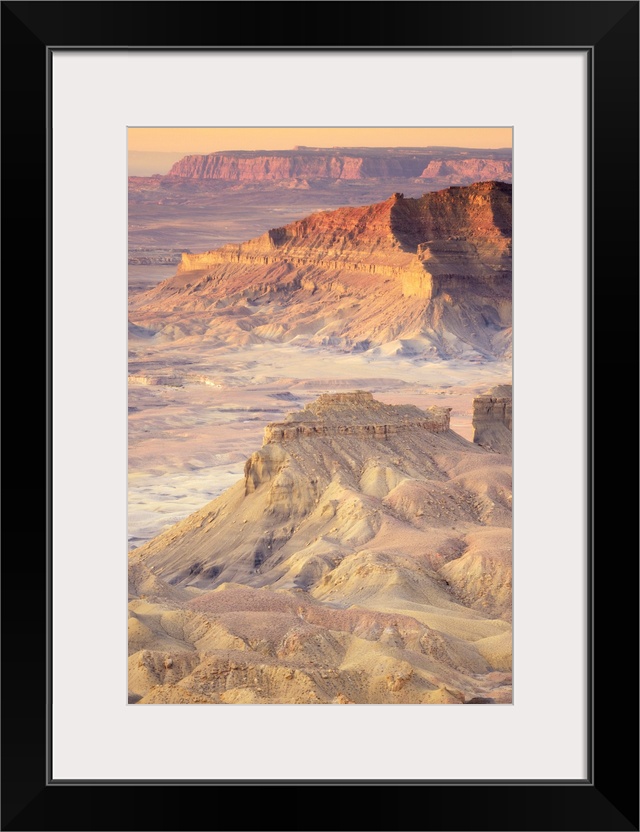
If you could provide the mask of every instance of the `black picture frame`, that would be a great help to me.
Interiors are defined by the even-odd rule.
[[[47,463],[36,502],[32,475],[11,471],[11,490],[20,516],[26,503],[45,519],[43,536],[30,539],[28,563],[23,544],[4,548],[2,592],[5,614],[2,641],[4,687],[2,701],[2,830],[215,829],[237,809],[236,829],[638,830],[637,633],[638,546],[630,549],[611,529],[636,528],[637,495],[617,486],[623,465],[633,451],[635,405],[626,405],[632,429],[626,432],[624,450],[609,451],[626,392],[618,386],[637,384],[636,344],[638,297],[638,2],[577,2],[347,2],[343,3],[109,2],[2,2],[3,209],[3,289],[16,289],[16,309],[41,301],[38,330],[44,334],[42,383],[47,413],[46,442],[32,444],[36,464]],[[591,228],[589,275],[589,449],[589,679],[588,775],[585,781],[397,781],[57,782],[50,779],[51,638],[49,592],[51,565],[51,408],[50,137],[50,63],[54,49],[276,49],[581,49],[590,55],[589,213]],[[24,278],[24,251],[29,251],[29,285]],[[550,183],[550,198],[557,198],[563,183]],[[28,209],[16,210],[20,194],[27,199]],[[626,665],[615,653],[622,639]],[[617,380],[614,369],[623,362],[623,377]],[[236,18],[238,29],[219,22]],[[602,441],[595,452],[595,427]]]

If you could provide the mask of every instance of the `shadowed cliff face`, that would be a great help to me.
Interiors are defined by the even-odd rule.
[[[344,349],[375,349],[410,338],[414,352],[448,357],[473,352],[485,357],[510,354],[511,298],[511,186],[500,182],[483,182],[467,187],[456,187],[406,200],[400,193],[379,204],[318,213],[239,245],[230,245],[200,254],[184,254],[178,274],[139,298],[132,322],[168,338],[174,332],[246,344],[274,341],[337,347]]]
[[[453,187],[442,191],[426,194],[421,199],[399,199],[394,202],[390,215],[390,227],[395,237],[407,250],[414,251],[431,241],[444,241],[457,238],[480,247],[483,253],[492,253],[510,256],[512,220],[511,185],[497,182],[485,182],[466,188]]]
[[[397,193],[387,201],[373,205],[320,213],[282,228],[273,229],[266,235],[240,247],[242,251],[263,251],[272,246],[281,255],[302,249],[312,256],[314,252],[330,254],[338,251],[348,256],[349,251],[378,253],[381,258],[402,251],[416,254],[420,246],[432,241],[447,241],[454,238],[495,250],[498,254],[510,255],[512,220],[511,185],[499,182],[485,182],[464,189],[456,187],[424,195],[419,199],[406,198]]]
[[[449,409],[382,404],[366,392],[344,394],[327,394],[266,431],[265,444],[246,461],[244,478],[225,493],[130,555],[130,691],[143,702],[348,702],[463,703],[482,695],[493,701],[510,701],[511,603],[511,459],[469,443],[449,429]],[[282,427],[300,429],[282,435]]]
[[[453,158],[449,156],[443,160],[434,160],[430,162],[421,174],[421,179],[439,179],[451,177],[456,177],[460,183],[468,179],[472,181],[491,180],[511,181],[512,167],[511,159],[490,159],[486,158],[466,159]]]

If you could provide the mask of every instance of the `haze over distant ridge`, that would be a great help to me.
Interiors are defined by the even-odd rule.
[[[505,173],[509,172],[512,152],[510,147],[492,148],[436,146],[420,147],[311,147],[304,145],[297,145],[289,149],[247,149],[213,150],[206,153],[200,153],[173,151],[155,151],[129,150],[129,176],[169,175],[174,164],[184,159],[215,157],[234,158],[286,158],[314,156],[318,158],[353,158],[358,157],[369,160],[370,176],[384,176],[403,175],[401,164],[404,160],[408,175],[420,176],[422,170],[413,171],[422,159],[426,164],[433,160],[443,161],[470,158],[501,161],[510,164]],[[395,167],[388,166],[387,172],[377,172],[372,160],[384,158],[395,161]],[[407,166],[412,156],[416,161],[414,168]],[[366,165],[362,175],[367,174]]]

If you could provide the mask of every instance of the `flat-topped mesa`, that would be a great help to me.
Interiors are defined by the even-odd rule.
[[[485,396],[476,397],[473,402],[473,421],[474,427],[479,426],[484,423],[495,422],[499,422],[503,424],[510,430],[512,430],[512,398],[490,396]]]
[[[473,429],[473,442],[486,448],[503,453],[511,453],[512,447],[512,398],[511,385],[500,385],[484,395],[474,398],[472,423]]]
[[[510,181],[512,174],[512,160],[479,158],[467,159],[460,159],[448,158],[431,161],[419,177],[423,179],[441,179],[446,177],[455,176],[459,179],[469,177],[476,181],[483,179],[499,179],[503,181]]]
[[[312,410],[316,412],[329,408],[334,412],[338,410],[342,407],[354,406],[363,407],[368,407],[380,404],[373,396],[372,392],[361,390],[357,390],[352,392],[326,393],[320,395],[314,402],[308,403],[303,410]]]
[[[134,324],[172,339],[194,335],[244,345],[268,341],[295,342],[351,351],[383,347],[413,355],[422,352],[447,357],[477,352],[481,357],[509,355],[511,339],[511,185],[499,182],[482,182],[466,187],[453,187],[414,199],[395,193],[382,203],[317,213],[246,242],[195,255],[184,254],[179,273],[152,288],[136,301]]]
[[[374,399],[372,394],[363,390],[350,393],[322,394],[316,401],[305,406],[304,410],[288,414],[286,421],[268,424],[265,430],[263,444],[284,443],[302,438],[323,437],[357,436],[362,438],[385,439],[391,435],[419,430],[425,430],[435,434],[449,430],[451,408],[433,407],[422,410],[412,405],[387,405]]]
[[[392,232],[390,215],[397,198],[392,197],[384,202],[371,205],[341,208],[331,211],[319,212],[285,226],[271,229],[259,237],[238,245],[227,245],[215,250],[197,254],[184,254],[178,271],[187,271],[206,268],[211,265],[231,263],[261,266],[283,261],[295,266],[320,265],[326,269],[336,268],[345,269],[352,267],[366,270],[365,264],[383,266],[404,266],[412,259],[413,253],[405,251]]]
[[[482,179],[511,179],[511,149],[492,150],[441,148],[315,148],[299,146],[291,150],[269,151],[226,151],[186,156],[173,165],[168,176],[192,179],[258,183],[300,179],[337,181],[393,178],[440,180],[455,176],[460,181],[476,181]]]
[[[405,198],[398,192],[382,203],[317,213],[283,227],[274,228],[259,237],[239,245],[229,245],[201,254],[183,254],[179,272],[205,270],[218,265],[233,264],[256,267],[284,264],[290,269],[318,266],[327,271],[362,272],[401,279],[403,295],[429,299],[440,289],[475,278],[485,281],[511,276],[511,184],[493,181],[428,193],[417,199]]]

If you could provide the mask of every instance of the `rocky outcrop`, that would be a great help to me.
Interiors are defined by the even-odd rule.
[[[456,518],[474,526],[502,525],[509,502],[504,495],[509,486],[501,474],[489,503],[485,489],[474,483],[468,471],[489,465],[493,456],[449,430],[449,408],[434,407],[423,410],[412,405],[388,405],[374,399],[370,393],[358,391],[346,394],[326,394],[267,429],[263,446],[246,460],[243,480],[211,504],[205,511],[185,520],[141,548],[175,582],[211,587],[225,581],[254,583],[256,564],[277,567],[286,553],[297,551],[290,538],[301,529],[297,545],[307,545],[306,531],[298,524],[315,514],[331,539],[345,538],[350,546],[362,545],[377,533],[382,511],[409,521],[450,529]],[[457,475],[457,464],[465,459],[465,485],[443,483]],[[498,471],[496,467],[490,476],[494,480]]]
[[[206,506],[130,554],[130,642],[129,690],[140,703],[328,702],[345,703],[461,703],[480,696],[509,702],[511,579],[510,459],[472,444],[449,429],[449,409],[383,404],[367,392],[327,393],[272,428],[263,446],[248,458],[243,479]]]
[[[368,148],[296,148],[289,151],[235,151],[186,156],[172,166],[168,176],[195,179],[210,179],[238,182],[275,182],[285,180],[361,180],[373,178],[407,178],[438,179],[457,176],[459,181],[477,181],[481,179],[511,179],[511,150],[485,151],[456,149]]]
[[[473,402],[473,414],[472,421],[474,442],[490,450],[510,454],[512,450],[512,398],[511,385],[501,385],[485,395],[476,397]]]
[[[229,245],[201,254],[184,254],[179,271],[190,271],[224,263],[255,265],[269,265],[277,261],[299,266],[312,265],[341,269],[354,265],[365,270],[369,265],[380,268],[408,267],[419,263],[453,273],[463,265],[462,274],[476,271],[485,262],[491,261],[497,271],[502,259],[503,271],[507,271],[511,250],[511,185],[499,182],[482,182],[469,187],[454,187],[424,195],[417,199],[405,198],[398,192],[384,202],[362,207],[348,207],[316,214],[286,226],[269,230],[266,234],[238,246]],[[439,268],[440,260],[448,265]]]
[[[228,311],[219,327],[212,324],[232,304],[241,343],[269,340],[286,341],[302,337],[315,344],[367,349],[399,339],[423,339],[426,350],[443,356],[464,355],[470,348],[485,356],[508,355],[511,318],[511,185],[500,182],[479,182],[470,186],[448,188],[414,199],[397,192],[384,202],[317,213],[238,245],[229,245],[199,254],[184,254],[177,274],[142,297],[136,312],[139,324],[161,331],[166,311],[170,314],[174,333],[189,333],[195,327],[223,335],[233,324]],[[278,296],[277,304],[265,310],[274,293]]]
[[[374,177],[387,178],[400,176],[419,177],[427,157],[394,158],[353,156],[340,153],[300,153],[293,152],[242,154],[230,153],[188,156],[173,165],[168,175],[192,178],[247,182],[270,182],[289,179],[356,180]]]
[[[300,438],[346,436],[355,436],[365,439],[386,439],[398,433],[414,433],[420,430],[439,433],[449,430],[451,408],[431,407],[424,410],[411,406],[386,406],[374,400],[371,393],[363,391],[352,393],[325,394],[298,414],[290,414],[286,421],[269,424],[265,430],[263,444],[284,443]]]

